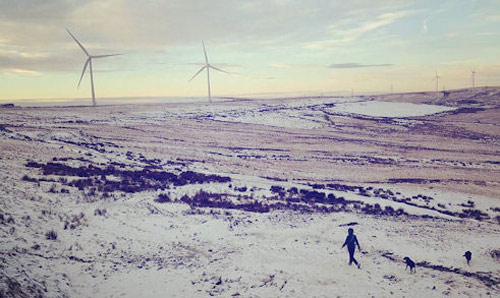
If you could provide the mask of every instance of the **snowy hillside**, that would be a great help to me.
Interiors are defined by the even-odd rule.
[[[440,297],[497,297],[500,293],[499,127],[494,120],[499,108],[495,103],[473,111],[465,104],[393,103],[364,98],[331,98],[228,101],[209,104],[189,103],[126,105],[68,108],[17,108],[0,110],[0,297]],[[349,227],[354,228],[362,250],[355,253],[362,269],[348,265],[347,249],[341,249]],[[416,273],[405,271],[404,256],[416,261]],[[472,261],[468,266],[463,255],[465,251],[472,251]]]

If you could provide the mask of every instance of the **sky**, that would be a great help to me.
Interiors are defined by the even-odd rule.
[[[476,70],[476,85],[500,86],[500,0],[439,1],[397,0],[307,0],[181,0],[88,0],[0,0],[0,100],[33,99],[90,98],[90,78],[86,72],[79,89],[77,84],[87,57],[65,30],[70,30],[92,55],[120,53],[124,55],[93,60],[96,97],[158,96],[173,97],[205,96],[208,90],[205,72],[188,82],[204,63],[202,39],[205,43],[210,64],[230,73],[210,71],[213,96],[238,96],[255,94],[352,92],[356,94],[390,92],[392,87],[395,92],[436,90],[436,83],[433,79],[437,72],[440,77],[439,90],[471,87],[471,71]]]

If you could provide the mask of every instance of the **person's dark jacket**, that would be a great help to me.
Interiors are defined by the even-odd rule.
[[[357,244],[359,250],[361,250],[360,247],[359,243],[356,236],[353,234],[347,236],[345,241],[343,245],[342,244],[342,248],[346,246],[347,245],[349,249],[354,249]]]

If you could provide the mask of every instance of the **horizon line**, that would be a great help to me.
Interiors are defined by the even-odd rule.
[[[214,98],[225,98],[232,97],[237,98],[243,96],[249,96],[289,94],[303,94],[302,96],[312,95],[317,96],[323,94],[347,94],[337,96],[350,96],[351,92],[351,88],[350,90],[335,91],[305,90],[284,92],[286,91],[281,91],[259,92],[251,93],[229,94],[214,96]],[[500,85],[481,85],[483,86],[466,87],[442,90],[437,91],[433,90],[414,90],[400,91],[391,93],[390,91],[385,92],[383,91],[361,91],[357,92],[354,88],[354,96],[364,96],[378,94],[376,95],[389,94],[398,94],[421,93],[433,93],[447,91],[454,91],[481,88],[489,88],[500,87]],[[18,101],[61,102],[79,100],[91,100],[91,97],[59,97],[55,98],[49,97],[41,97],[39,98],[26,98],[4,99],[0,99],[1,104],[10,103],[14,103]],[[122,99],[145,98],[204,98],[205,95],[180,96],[170,95],[141,95],[137,96],[110,96],[98,97],[101,99]]]

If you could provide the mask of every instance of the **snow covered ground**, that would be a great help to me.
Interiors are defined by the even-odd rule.
[[[457,108],[437,105],[405,103],[374,101],[369,101],[358,98],[351,98],[347,99],[341,98],[321,98],[312,100],[297,100],[292,103],[289,102],[285,105],[275,105],[271,108],[255,110],[238,110],[237,113],[217,113],[214,119],[218,120],[266,125],[281,127],[292,128],[315,129],[329,124],[323,117],[324,113],[361,115],[369,117],[384,118],[394,118],[394,121],[407,125],[409,120],[405,121],[399,118],[407,118],[425,116],[454,110]]]
[[[453,108],[369,101],[365,98],[337,98],[333,97],[219,102],[213,104],[123,105],[102,107],[6,109],[0,111],[0,290],[2,297],[206,297],[470,297],[495,297],[500,294],[499,197],[498,128],[488,121],[490,109],[469,116],[481,117],[482,123],[453,120],[454,114],[436,114]],[[341,247],[349,227],[354,228],[363,250],[355,254],[362,267],[349,266],[347,252]],[[416,273],[409,273],[401,259],[410,256],[418,264]],[[473,253],[471,265],[467,265],[462,255],[467,249]],[[398,117],[409,117],[412,125],[400,124]],[[378,121],[385,116],[392,121]],[[361,119],[353,114],[368,116]]]

